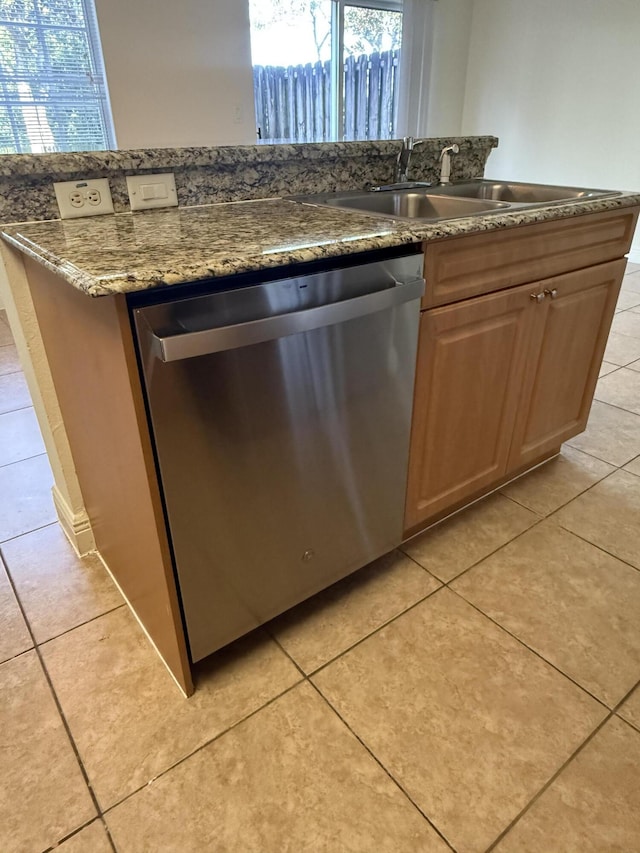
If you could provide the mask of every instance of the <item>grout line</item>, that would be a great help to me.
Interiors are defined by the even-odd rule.
[[[480,565],[485,560],[499,552],[501,549],[514,542],[526,533],[534,529],[543,522],[547,518],[539,517],[528,527],[500,545],[482,557],[453,577],[447,581],[442,583],[447,587],[452,583],[465,575],[473,569]]]
[[[28,648],[21,651],[1,661],[0,662],[0,669],[6,664],[10,662],[14,661],[18,658],[34,650],[35,646],[32,645]]]
[[[25,458],[26,459],[21,459],[15,460],[11,462],[3,463],[0,468],[5,468],[11,466],[9,465],[18,464],[24,461],[44,456],[47,456],[46,449],[41,452]],[[12,414],[10,413],[3,413],[6,414]]]
[[[63,637],[79,628],[83,627],[99,619],[127,606],[126,601],[121,603],[86,620],[66,629],[63,631],[39,642],[37,646],[43,646],[48,644]]]
[[[637,724],[627,719],[620,714],[617,710],[615,715],[617,719],[626,724],[635,732],[640,733],[640,725]]]
[[[4,411],[0,411],[0,418],[4,415],[12,414],[16,412],[23,411],[26,409],[33,408],[33,403],[31,403],[26,405]],[[0,375],[0,379],[2,379],[2,375]],[[11,374],[4,374],[7,375],[13,375]]]
[[[601,399],[595,396],[593,399],[600,403],[608,405],[615,409],[629,413],[636,416],[640,417],[640,413],[626,408],[606,400]],[[618,370],[626,369],[623,365]],[[633,374],[638,373],[635,371],[631,371]],[[606,376],[600,378],[605,379],[608,377]],[[614,372],[619,372],[614,370],[610,375]],[[640,373],[637,374],[640,376]]]
[[[477,605],[473,602],[467,599],[459,592],[454,588],[446,587],[453,593],[479,613],[515,640],[522,646],[546,664],[555,670],[562,676],[571,682],[579,689],[587,694],[609,712],[611,709],[605,702],[590,691],[561,669],[551,661],[544,657],[542,653],[531,647],[521,638],[484,611]]]
[[[30,534],[44,529],[52,526],[59,523],[56,519],[55,521],[50,522],[17,534],[16,535],[0,541],[0,554],[2,551],[2,546],[9,542],[13,542],[23,536],[26,536]]]
[[[113,853],[117,853],[115,846],[112,839],[111,834],[102,816],[101,815],[97,815],[79,827],[57,841],[55,845],[46,849],[43,853],[53,853],[65,842],[76,836],[83,830],[97,821],[102,823],[103,827],[104,828]]]
[[[325,662],[306,675],[307,678],[311,678],[353,650],[408,613],[445,588],[445,584],[440,581],[440,586],[409,606],[399,614],[397,614],[384,623],[378,626],[368,634],[357,641],[347,649],[344,650],[330,660]]]
[[[631,695],[640,684],[640,681],[634,685],[595,728],[583,742],[561,766],[547,781],[492,843],[486,850],[485,853],[491,853],[495,848],[530,809],[534,804],[556,780],[567,767],[584,749],[613,717],[617,715],[618,710]]]
[[[309,679],[308,682],[315,690],[320,697],[371,757],[393,783],[404,795],[423,818],[453,853],[457,853],[456,849],[437,826],[416,802],[402,785],[385,766],[366,743],[350,726],[341,714],[331,703],[316,684]]]
[[[38,658],[41,668],[68,739],[70,745],[75,755],[77,762],[86,785],[97,816],[102,814],[98,801],[90,781],[85,767],[65,716],[60,702],[47,669],[45,665],[43,657],[39,647],[36,643],[32,628],[22,604],[18,597],[16,588],[11,577],[7,571],[9,582],[17,601],[28,631],[34,644],[34,650]]]
[[[622,469],[609,463],[605,463],[604,460],[598,460],[613,467],[614,470],[608,472],[597,480],[589,485],[561,504],[556,507],[547,514],[542,516],[541,520],[544,521],[551,519],[555,514],[578,498],[585,494],[593,488],[601,483],[616,472]],[[527,509],[535,513],[531,508],[521,503],[515,498],[510,499]],[[584,453],[576,448],[571,448],[577,452]],[[595,459],[597,457],[590,457]]]
[[[640,568],[634,565],[627,560],[609,551],[604,547],[586,538],[582,535],[564,526],[558,522],[555,522],[559,528],[575,536],[586,543],[620,562],[636,571],[640,572]]]
[[[23,458],[0,464],[0,471],[5,468],[11,465],[16,464],[38,458],[42,456],[47,456],[46,451],[32,455]]]
[[[218,733],[201,744],[188,754],[181,757],[168,767],[149,780],[99,812],[100,816],[104,816],[149,786],[186,761],[244,723],[249,720],[293,690],[300,686],[307,679],[301,679],[271,698],[261,705],[237,720]]]

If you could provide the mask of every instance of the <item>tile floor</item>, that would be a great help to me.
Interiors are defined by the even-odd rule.
[[[4,853],[109,853],[203,853],[364,853],[465,852],[596,853],[640,851],[640,322],[640,267],[629,266],[587,431],[564,447],[559,458],[449,520],[208,660],[198,671],[195,697],[182,699],[95,557],[77,559],[57,526],[50,495],[51,475],[8,327],[0,314],[0,755],[0,850]]]

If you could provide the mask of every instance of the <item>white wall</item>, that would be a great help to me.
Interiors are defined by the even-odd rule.
[[[474,0],[440,0],[434,3],[433,16],[432,64],[430,77],[427,125],[425,135],[432,137],[445,136],[458,136],[461,132],[467,73],[467,63],[472,23]]]
[[[640,191],[640,111],[637,104],[640,87],[640,0],[475,0],[473,12],[461,133],[467,134],[492,133],[500,137],[500,147],[491,154],[487,166],[487,176]],[[640,235],[636,235],[632,255],[640,260]]]
[[[95,0],[118,148],[205,146],[221,144],[239,144],[256,142],[251,65],[248,7],[246,0]]]

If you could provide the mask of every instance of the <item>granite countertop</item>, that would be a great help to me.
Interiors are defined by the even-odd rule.
[[[122,293],[298,263],[414,243],[633,206],[640,203],[640,193],[625,193],[620,196],[473,216],[437,222],[403,221],[347,210],[303,204],[283,199],[235,202],[74,219],[19,223],[2,226],[1,238],[92,297]]]

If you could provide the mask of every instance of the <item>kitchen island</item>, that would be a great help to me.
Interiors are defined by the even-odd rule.
[[[570,273],[576,277],[566,301],[559,299],[549,329],[570,310],[573,337],[582,317],[574,294],[582,293],[583,270],[596,267],[604,276],[586,275],[590,351],[577,353],[572,369],[581,364],[580,418],[587,412],[624,265],[621,259],[629,248],[640,202],[640,195],[626,195],[428,223],[409,222],[273,199],[199,206],[78,220],[33,222],[3,227],[4,251],[10,278],[22,281],[31,295],[97,549],[178,683],[187,694],[193,689],[187,646],[130,317],[131,307],[161,298],[181,298],[233,281],[249,285],[265,275],[275,278],[368,260],[412,246],[425,249],[427,285],[415,410],[421,424],[429,423],[435,406],[451,417],[461,403],[432,387],[433,341],[456,325],[442,326],[452,309],[473,312],[461,323],[480,322],[478,328],[496,327],[495,317],[525,317],[524,304],[535,306],[530,296],[558,288],[529,284]],[[475,429],[490,428],[501,464],[478,460],[484,476],[476,479],[453,446],[436,453],[458,477],[453,487],[439,471],[447,497],[421,494],[425,443],[446,432],[446,424],[414,425],[410,485],[417,510],[408,515],[408,534],[552,455],[564,438],[553,432],[552,443],[508,465],[521,385],[536,387],[536,375],[522,374],[536,339],[539,351],[546,328],[539,315],[508,327],[502,348],[482,344],[442,362],[447,389],[470,358],[475,370],[489,362],[488,379],[495,391],[495,406],[482,410],[478,396],[467,414]],[[433,302],[457,260],[469,266],[453,297]],[[492,234],[500,244],[500,260],[483,278],[479,260],[493,257]],[[486,314],[486,302],[515,298],[518,307]],[[515,365],[521,372],[498,375],[494,368],[501,363]],[[510,415],[497,421],[490,414],[501,407]],[[477,373],[467,384],[477,386]],[[573,434],[583,428],[576,420]]]

